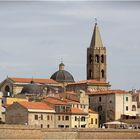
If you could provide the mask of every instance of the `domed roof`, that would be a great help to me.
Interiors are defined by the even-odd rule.
[[[56,80],[58,82],[74,82],[74,78],[73,77],[68,71],[64,70],[64,66],[65,66],[62,62],[59,66],[59,70],[54,73],[51,77],[50,79]]]
[[[44,86],[43,85],[32,82],[31,83],[23,87],[22,92],[21,90],[21,94],[43,94]]]

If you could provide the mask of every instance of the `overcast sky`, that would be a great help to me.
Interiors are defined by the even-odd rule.
[[[77,81],[86,79],[86,49],[89,47],[95,22],[93,18],[97,17],[100,31],[104,46],[107,48],[107,70],[108,80],[114,89],[125,89],[140,88],[140,2],[85,2],[47,2],[43,1],[33,2],[4,2],[0,1],[0,81],[4,80],[6,76],[44,78],[49,78],[57,69],[62,57],[65,65],[65,69],[71,73]]]

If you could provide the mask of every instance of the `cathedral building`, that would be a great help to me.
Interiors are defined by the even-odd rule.
[[[29,90],[29,94],[31,94],[33,90],[34,86],[39,92],[41,88],[44,93],[44,87],[45,89],[45,93],[52,89],[53,93],[55,89],[61,91],[59,92],[67,91],[71,91],[78,92],[81,90],[87,91],[100,90],[104,90],[109,89],[110,85],[107,81],[107,70],[106,53],[106,49],[103,45],[99,30],[97,23],[95,23],[95,24],[91,41],[90,46],[87,50],[87,80],[83,80],[81,81],[75,82],[73,77],[72,74],[64,69],[65,65],[61,62],[59,65],[59,70],[54,73],[50,78],[50,79],[27,78],[7,77],[0,85],[0,91],[2,91],[6,96],[10,96],[15,95],[24,91],[27,95]],[[26,85],[26,90],[21,90],[24,88]],[[31,89],[28,88],[30,87]]]
[[[67,85],[67,90],[70,91],[74,91],[76,92],[81,89],[86,91],[101,90],[107,90],[111,86],[107,80],[107,70],[106,53],[106,49],[103,45],[101,37],[97,23],[95,23],[95,25],[91,41],[90,46],[91,47],[87,48],[87,80],[77,82],[73,83]]]

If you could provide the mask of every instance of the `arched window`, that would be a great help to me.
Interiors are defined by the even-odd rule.
[[[103,79],[104,77],[104,70],[101,70],[101,73]]]
[[[89,56],[89,63],[92,64],[93,60],[93,58],[91,54]]]
[[[99,63],[99,55],[95,55],[95,62],[98,63]]]
[[[104,63],[104,55],[101,55],[101,63]]]
[[[10,92],[10,87],[7,85],[5,88],[5,92]]]
[[[136,111],[136,106],[134,105],[132,105],[132,111]]]
[[[92,78],[92,72],[93,71],[89,70],[89,77]]]

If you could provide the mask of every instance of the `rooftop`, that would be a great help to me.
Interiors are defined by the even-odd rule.
[[[78,108],[71,108],[71,113],[74,114],[88,114],[86,113],[82,110]]]
[[[49,103],[55,105],[66,105],[67,103],[67,101],[62,99],[57,98],[55,97],[56,98],[50,97],[48,97],[44,99],[43,98],[42,102]]]
[[[105,94],[126,94],[130,93],[124,90],[98,90],[96,91],[89,92],[86,94],[90,95],[94,95]]]
[[[47,110],[54,110],[46,104],[41,102],[18,102],[19,104],[28,109],[34,109]]]
[[[8,77],[9,79],[15,82],[22,83],[31,83],[31,81],[34,81],[35,83],[46,84],[44,83],[51,84],[56,84],[57,82],[56,81],[52,79],[48,79],[36,78],[22,78],[12,77]]]
[[[105,82],[94,80],[81,80],[83,81],[79,81],[74,83],[67,84],[70,85],[83,84],[91,84],[95,83],[96,84],[101,83],[105,83]]]

